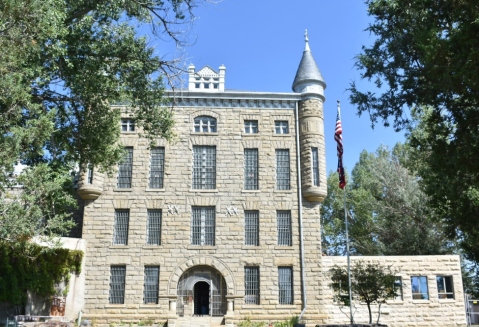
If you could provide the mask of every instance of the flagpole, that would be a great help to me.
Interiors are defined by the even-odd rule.
[[[354,322],[353,315],[352,303],[351,280],[350,257],[349,241],[348,224],[347,214],[346,189],[346,183],[344,169],[342,159],[343,151],[342,128],[340,110],[340,102],[341,101],[337,100],[337,117],[335,135],[335,139],[338,144],[338,167],[339,183],[339,187],[343,189],[344,201],[345,226],[346,234],[346,242],[347,262],[348,282],[348,286],[350,313],[350,320],[352,326]]]
[[[345,219],[346,239],[347,258],[348,282],[348,286],[350,305],[350,320],[352,326],[354,322],[353,315],[352,302],[351,281],[350,259],[349,239],[348,230],[347,210],[346,205],[346,185],[343,190],[344,198],[344,205]]]

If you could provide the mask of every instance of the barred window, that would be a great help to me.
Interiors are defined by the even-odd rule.
[[[163,188],[164,173],[164,169],[165,151],[164,147],[157,147],[151,149],[150,154],[150,170],[149,189],[158,189]]]
[[[216,146],[193,146],[193,178],[192,189],[216,189]]]
[[[92,165],[88,165],[87,172],[87,184],[92,184],[93,180],[93,167]]]
[[[286,305],[293,304],[293,288],[292,271],[292,267],[278,267],[279,283],[279,304]]]
[[[276,170],[277,190],[290,190],[290,156],[289,149],[276,149]]]
[[[217,131],[216,126],[216,119],[212,117],[204,116],[199,116],[201,117],[196,117],[194,121],[194,128],[195,132],[213,133]],[[206,82],[204,85],[205,88],[208,88]]]
[[[245,304],[260,304],[259,298],[260,300],[259,275],[259,267],[245,267]]]
[[[111,266],[110,282],[109,301],[110,304],[124,304],[125,284],[126,266]]]
[[[131,119],[122,119],[121,122],[121,131],[124,132],[130,132],[135,130],[135,121]]]
[[[412,276],[411,278],[412,298],[421,300],[421,299],[425,300],[429,300],[428,293],[427,276]]]
[[[244,132],[247,134],[251,134],[258,133],[258,121],[256,120],[245,120],[244,123]]]
[[[145,266],[144,289],[144,304],[158,304],[158,300],[159,278],[159,266]]]
[[[291,212],[289,211],[277,211],[277,219],[278,241],[278,245],[283,246],[292,246],[292,239],[291,216]]]
[[[244,149],[244,186],[245,190],[259,190],[258,175],[258,149]]]
[[[311,149],[312,163],[312,170],[313,186],[318,186],[320,185],[319,172],[318,151],[318,148],[313,148]]]
[[[215,246],[215,207],[192,207],[192,214],[191,237],[191,245],[198,245]]]
[[[454,299],[453,285],[453,281],[452,276],[436,276],[438,295],[439,299]]]
[[[259,246],[259,211],[244,211],[245,217],[245,245],[252,246]]]
[[[148,213],[147,230],[147,245],[158,245],[158,247],[161,243],[161,229],[162,211],[160,210],[148,210],[147,213]]]
[[[275,121],[275,133],[278,134],[288,134],[289,132],[288,125],[288,121]]]
[[[132,174],[133,151],[133,147],[126,147],[125,149],[126,153],[120,164],[119,163],[118,173],[117,188],[131,188]]]
[[[128,238],[129,216],[129,210],[115,210],[114,232],[113,235],[113,245],[128,245]]]

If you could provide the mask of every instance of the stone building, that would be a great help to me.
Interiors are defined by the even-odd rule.
[[[348,321],[333,303],[327,272],[332,263],[341,262],[344,258],[321,257],[320,206],[327,194],[323,118],[324,92],[326,85],[306,40],[306,46],[293,83],[293,93],[250,92],[225,89],[225,66],[220,66],[218,72],[207,66],[197,71],[192,64],[188,69],[189,75],[188,88],[171,95],[175,102],[174,112],[176,139],[171,144],[159,138],[154,148],[150,148],[147,140],[139,137],[135,122],[126,116],[121,119],[121,141],[128,153],[118,169],[118,175],[110,178],[92,169],[81,175],[78,192],[84,201],[82,237],[87,243],[84,267],[84,292],[83,317],[98,324],[135,322],[148,319],[175,327],[209,316],[212,324],[235,324],[247,318],[270,323],[301,315],[308,326],[326,322]],[[390,257],[401,265],[418,264],[418,270],[408,270],[401,280],[419,284],[422,299],[418,300],[405,289],[403,302],[411,314],[408,325],[431,325],[417,321],[416,316],[426,312],[446,325],[456,326],[465,323],[459,260],[455,255],[443,260],[439,257],[412,259],[405,257]],[[441,302],[436,283],[436,275],[445,277],[444,291],[453,292],[452,297]],[[400,305],[397,300],[392,307],[386,305],[382,321],[386,321]],[[431,269],[423,273],[424,266]]]

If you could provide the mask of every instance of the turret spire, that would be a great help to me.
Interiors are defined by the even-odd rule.
[[[305,31],[305,50],[303,51],[310,51],[309,43],[308,32],[306,28]]]

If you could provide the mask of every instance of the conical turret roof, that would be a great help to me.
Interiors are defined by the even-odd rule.
[[[317,82],[323,85],[325,89],[326,84],[320,71],[314,59],[309,47],[307,33],[306,35],[306,42],[305,49],[294,80],[292,87],[293,91],[295,91],[296,86],[304,82]]]

